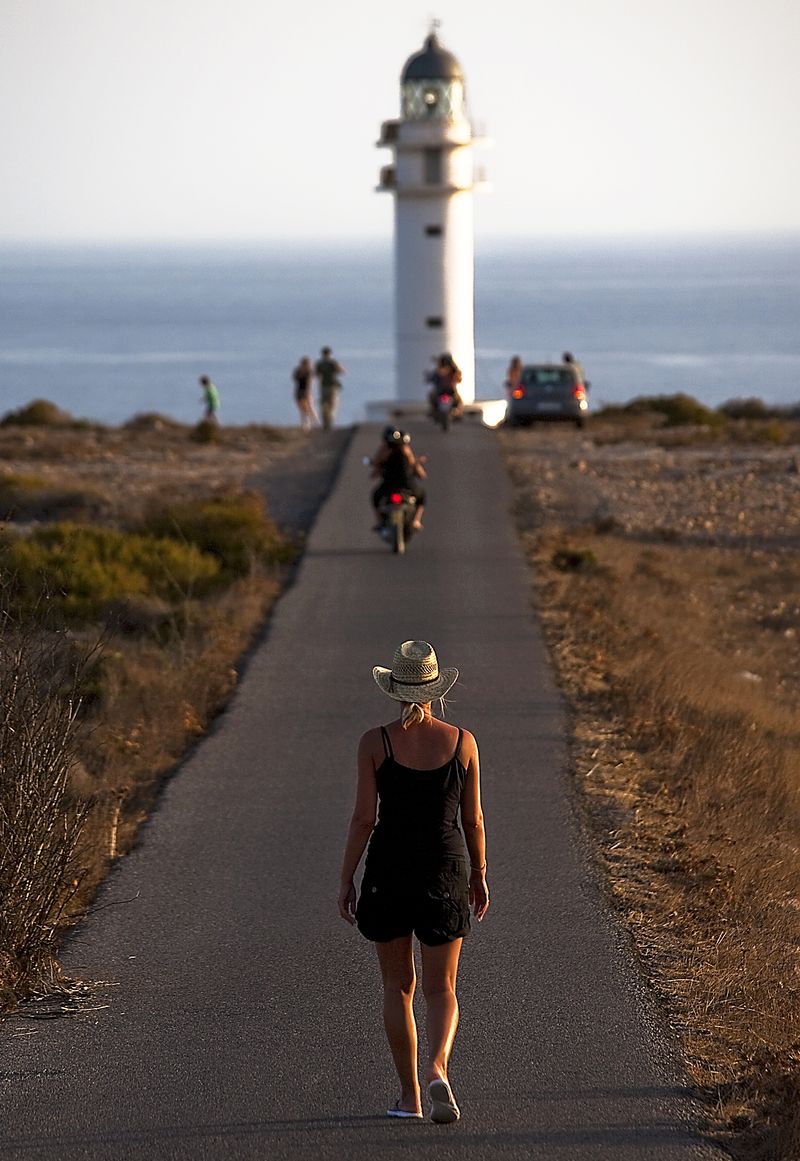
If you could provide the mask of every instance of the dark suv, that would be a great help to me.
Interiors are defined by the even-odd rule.
[[[512,390],[506,414],[506,423],[510,426],[528,425],[535,420],[566,420],[574,422],[579,428],[583,427],[588,413],[588,403],[586,395],[586,385],[580,381],[579,371],[571,364],[534,364],[524,366],[519,385]]]

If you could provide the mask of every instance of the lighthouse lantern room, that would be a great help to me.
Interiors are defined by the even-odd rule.
[[[427,377],[440,353],[450,352],[462,371],[461,395],[468,404],[475,396],[473,193],[475,185],[473,146],[476,141],[466,111],[464,77],[457,58],[440,44],[434,26],[421,51],[408,58],[401,76],[401,118],[384,122],[378,145],[393,150],[393,163],[381,169],[379,189],[395,195],[395,280],[396,398],[402,402],[423,401],[428,395]]]

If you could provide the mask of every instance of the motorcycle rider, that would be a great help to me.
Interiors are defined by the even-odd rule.
[[[387,426],[384,430],[381,444],[370,461],[373,476],[379,476],[382,480],[373,493],[373,506],[377,512],[382,500],[393,492],[407,491],[416,498],[415,514],[412,526],[415,530],[421,530],[426,497],[421,481],[427,477],[424,465],[425,457],[416,457],[411,447],[411,436],[392,426]],[[379,518],[374,530],[380,531],[381,523]]]
[[[462,373],[450,353],[444,353],[438,357],[436,368],[429,374],[429,380],[432,385],[428,396],[431,409],[431,414],[435,416],[438,398],[442,395],[447,395],[451,397],[453,402],[452,413],[453,418],[460,416],[463,410],[463,401],[458,390],[458,385],[462,379]]]

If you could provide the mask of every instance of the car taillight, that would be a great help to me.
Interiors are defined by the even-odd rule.
[[[512,397],[515,399],[519,399],[523,398],[525,393],[523,388],[517,387],[512,390]]]
[[[579,384],[574,387],[573,392],[573,396],[576,398],[581,399],[585,397],[585,390],[582,384]]]
[[[399,493],[392,493],[389,498],[391,504],[401,504],[403,501],[403,496]]]

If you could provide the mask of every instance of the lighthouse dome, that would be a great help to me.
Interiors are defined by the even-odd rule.
[[[402,82],[429,80],[451,81],[456,80],[463,81],[463,74],[457,58],[440,44],[434,31],[426,37],[422,51],[414,54],[408,59],[403,69],[401,77]]]

